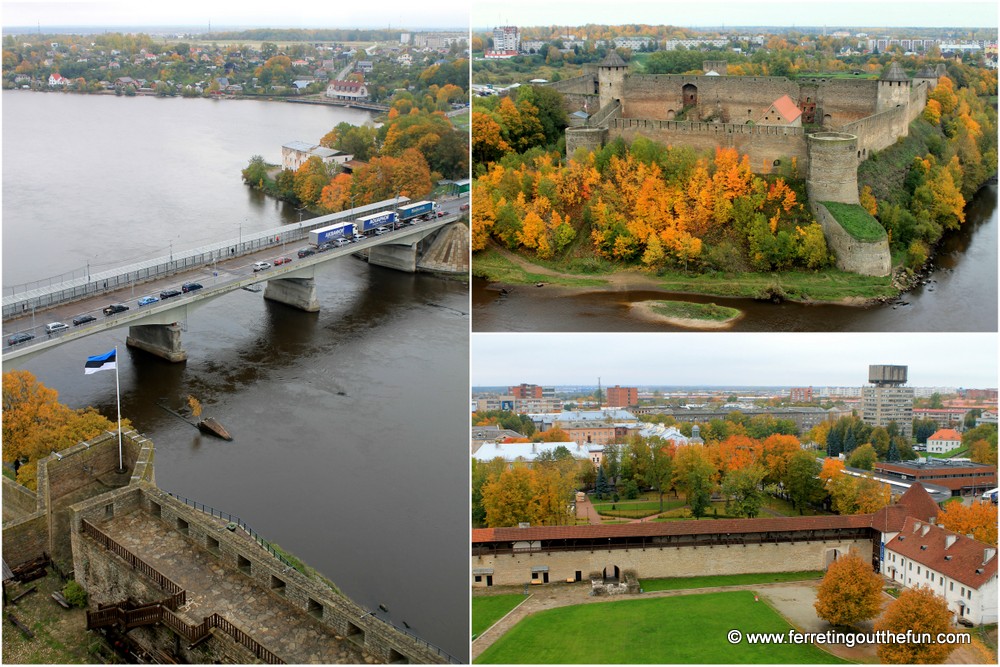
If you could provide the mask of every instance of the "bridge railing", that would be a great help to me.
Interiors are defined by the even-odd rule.
[[[4,320],[29,314],[62,303],[70,302],[119,289],[127,288],[193,268],[210,266],[214,263],[305,239],[311,230],[341,221],[348,221],[364,215],[394,209],[411,201],[406,197],[398,197],[355,208],[257,232],[242,234],[236,239],[230,239],[100,272],[91,272],[89,268],[17,285],[3,285],[2,316]]]

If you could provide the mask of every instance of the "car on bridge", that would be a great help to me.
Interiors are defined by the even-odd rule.
[[[35,338],[34,334],[24,332],[14,334],[8,338],[8,345],[12,346],[21,343],[26,342]]]
[[[271,263],[264,261],[259,261],[254,263],[253,267],[253,271],[256,272],[262,271],[268,269],[272,267]]]
[[[333,247],[332,243],[324,243],[316,247],[316,252],[321,253],[329,250]]]
[[[138,306],[143,306],[158,302],[160,299],[155,296],[150,295],[142,297],[138,300]]]
[[[284,264],[286,264],[292,261],[292,258],[288,257],[280,257],[274,259],[273,262],[274,266],[278,266]]]
[[[381,226],[376,229],[374,233],[378,236],[385,234],[389,231],[390,231],[387,227],[383,226]]]
[[[82,315],[77,317],[72,320],[74,326],[79,326],[96,320],[96,317],[89,315]]]
[[[459,207],[460,212],[461,211],[465,211],[470,209],[470,205],[468,204],[464,204]]]
[[[192,282],[184,283],[181,288],[183,293],[187,293],[204,288],[200,283]]]
[[[129,310],[129,307],[120,303],[112,304],[104,308],[102,311],[105,316],[110,316],[122,312]]]
[[[351,241],[346,238],[338,238],[332,243],[337,247],[342,247],[348,245]]]
[[[67,324],[60,322],[52,322],[45,325],[46,334],[52,335],[51,334],[66,330],[70,328]]]
[[[298,258],[303,258],[315,254],[315,250],[311,248],[302,248],[297,251]]]
[[[163,300],[177,296],[181,295],[182,293],[181,291],[173,289],[161,291],[159,299]]]

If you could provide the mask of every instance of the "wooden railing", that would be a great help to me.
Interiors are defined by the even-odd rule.
[[[129,609],[125,602],[112,605],[101,605],[97,611],[87,611],[87,630],[118,625],[126,631],[135,627],[161,623],[193,644],[206,638],[212,628],[219,628],[239,644],[249,650],[259,659],[268,664],[284,664],[284,661],[244,631],[217,613],[205,618],[201,624],[190,625],[173,612],[186,602],[186,592],[178,585],[143,561],[126,548],[85,520],[82,523],[82,532],[123,559],[136,570],[153,580],[169,596],[160,602]]]
[[[152,580],[162,590],[170,596],[165,604],[174,609],[185,604],[186,600],[186,592],[178,585],[110,537],[85,520],[82,520],[82,532],[96,541],[110,551],[121,557],[133,568]]]

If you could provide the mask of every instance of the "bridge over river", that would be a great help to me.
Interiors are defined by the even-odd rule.
[[[404,197],[397,198],[240,237],[59,283],[6,288],[3,303],[5,347],[2,359],[4,367],[56,346],[114,328],[129,325],[127,344],[172,361],[184,361],[187,356],[181,345],[181,323],[191,310],[237,289],[259,290],[253,286],[266,282],[263,297],[307,311],[319,310],[315,280],[317,265],[352,254],[365,253],[370,263],[408,272],[416,272],[424,240],[437,235],[439,231],[455,224],[466,238],[469,232],[459,221],[467,199],[456,199],[440,202],[442,216],[412,223],[397,223],[389,231],[301,258],[296,257],[296,247],[308,238],[309,231],[372,213],[391,210],[410,201]],[[197,282],[202,288],[140,306],[137,299],[168,289],[176,289],[187,282]],[[59,321],[71,324],[70,328],[48,334],[39,314],[46,312],[45,322]],[[272,261],[277,256],[291,260],[254,272],[255,261]],[[100,311],[111,302],[129,306],[125,311],[106,316]],[[25,340],[11,344],[17,334],[24,334]]]

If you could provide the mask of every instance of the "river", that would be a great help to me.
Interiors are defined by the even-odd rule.
[[[902,295],[908,305],[863,307],[760,302],[749,299],[730,299],[712,296],[676,295],[644,290],[606,292],[574,290],[555,287],[516,286],[502,297],[496,288],[483,279],[474,279],[472,293],[473,331],[680,331],[680,327],[645,320],[631,314],[630,304],[641,301],[667,298],[703,303],[712,302],[741,309],[746,314],[730,329],[737,331],[896,331],[900,332],[935,331],[997,331],[998,278],[997,267],[998,234],[997,209],[997,185],[991,184],[983,187],[967,206],[965,226],[942,241],[929,283]]]
[[[182,322],[186,364],[171,364],[124,346],[125,328],[64,345],[22,364],[74,408],[94,404],[106,415],[115,415],[115,387],[111,374],[82,375],[84,358],[118,346],[123,415],[156,444],[156,481],[161,488],[241,517],[256,531],[318,569],[358,603],[399,626],[406,622],[415,634],[464,661],[469,657],[468,578],[468,285],[431,276],[399,273],[348,257],[317,269],[320,313],[306,313],[262,299],[261,293],[238,291],[208,303]],[[273,102],[101,97],[14,91],[3,93],[3,275],[5,284],[28,282],[84,266],[105,268],[135,260],[298,220],[298,211],[252,192],[240,182],[239,172],[254,153],[277,163],[281,144],[294,140],[316,141],[339,122],[365,123],[370,114],[354,110]],[[207,437],[157,406],[159,401],[179,408],[190,394],[235,435],[231,444]]]

